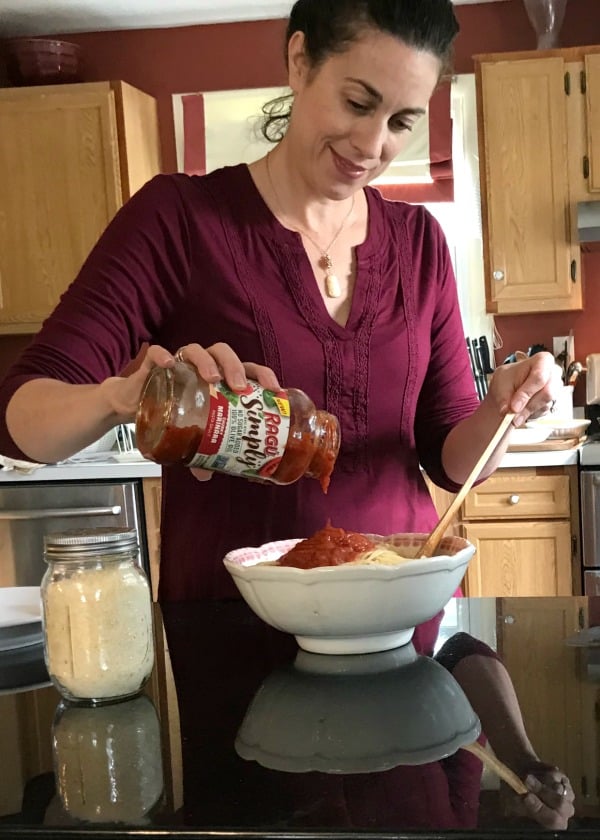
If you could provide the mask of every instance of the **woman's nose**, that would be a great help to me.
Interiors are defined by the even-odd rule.
[[[352,134],[351,142],[358,151],[363,160],[378,160],[382,158],[387,134],[387,125],[377,120],[363,119],[356,125]]]

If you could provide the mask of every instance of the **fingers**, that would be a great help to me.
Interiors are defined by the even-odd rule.
[[[210,480],[213,476],[213,472],[211,471],[198,468],[190,468],[191,474],[199,481],[204,482]]]
[[[115,376],[105,379],[99,386],[108,403],[114,412],[116,422],[134,422],[144,384],[148,375],[153,368],[157,366],[165,368],[174,365],[174,357],[169,351],[159,345],[150,345],[143,354],[138,356],[127,372],[120,376]]]
[[[574,794],[568,779],[555,770],[550,773],[544,774],[541,779],[531,774],[526,777],[525,782],[530,791],[522,800],[525,812],[535,821],[549,829],[560,830],[566,829],[570,818],[574,815]]]
[[[173,365],[175,360],[172,354],[162,346],[158,345],[150,345],[147,350],[143,359],[140,367],[145,367],[148,371],[154,366],[165,367],[169,367]]]
[[[177,357],[195,366],[202,378],[208,382],[216,382],[225,377],[228,384],[235,390],[243,390],[247,383],[242,363],[232,349],[227,345],[223,343],[216,344],[206,349],[195,342],[181,347],[177,352]]]
[[[260,385],[264,388],[275,391],[279,391],[281,387],[275,374],[271,368],[253,363],[246,363],[244,366],[247,377],[254,380],[258,381]]]
[[[526,374],[526,378],[514,392],[510,401],[510,409],[525,420],[534,413],[547,411],[556,397],[560,386],[560,370],[550,354],[540,353],[521,363]]]
[[[191,473],[198,481],[203,482],[209,481],[214,475],[213,471],[203,469],[199,468],[190,468]],[[247,481],[254,483],[265,485],[271,485],[271,482],[264,479],[258,478],[247,478]]]
[[[133,371],[123,377],[110,377],[101,385],[119,423],[134,421],[144,383],[149,373],[154,367],[168,368],[174,365],[177,357],[195,366],[202,378],[209,383],[214,383],[223,379],[232,390],[243,391],[248,387],[248,378],[255,380],[264,388],[276,391],[281,390],[276,376],[270,368],[254,363],[243,363],[231,347],[224,343],[217,343],[207,348],[195,343],[182,346],[175,355],[160,345],[150,345]],[[204,476],[196,476],[201,480],[206,480],[211,477],[210,473]]]
[[[511,411],[515,413],[514,426],[521,426],[530,418],[547,412],[556,398],[562,385],[560,368],[556,364],[551,354],[546,352],[542,352],[518,362],[501,366],[495,372],[490,387],[501,412]]]
[[[229,387],[236,391],[243,391],[247,386],[249,378],[256,380],[262,387],[277,391],[280,387],[277,378],[272,370],[265,366],[253,363],[243,363],[232,348],[228,345],[220,342],[205,348],[198,344],[189,344],[179,349],[176,356],[194,365],[203,379],[208,382],[215,382],[224,379]]]

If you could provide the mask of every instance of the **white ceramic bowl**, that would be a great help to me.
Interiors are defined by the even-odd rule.
[[[362,773],[384,771],[400,765],[418,765],[443,759],[476,740],[481,729],[479,720],[458,683],[446,669],[434,660],[417,654],[410,644],[394,650],[362,656],[323,656],[300,651],[293,665],[272,672],[262,684],[249,706],[235,741],[235,749],[242,758],[255,761],[270,769],[289,772]]]
[[[453,536],[445,536],[435,557],[408,561],[398,566],[348,565],[302,569],[263,564],[279,558],[297,543],[297,539],[274,542],[258,547],[238,549],[227,554],[223,561],[245,600],[258,616],[275,628],[293,634],[301,648],[315,653],[346,654],[366,653],[387,650],[406,644],[411,640],[415,626],[433,618],[452,598],[464,575],[476,548],[466,540]],[[414,555],[428,536],[422,534],[396,534],[384,539]]]
[[[572,418],[561,418],[557,416],[549,415],[527,422],[526,427],[533,429],[543,429],[548,430],[548,439],[562,439],[579,438],[584,434],[591,421],[586,419]]]
[[[527,426],[516,428],[511,428],[509,435],[509,446],[522,446],[535,445],[544,442],[549,436],[551,429],[540,426]]]
[[[106,452],[111,451],[116,442],[117,436],[117,432],[116,427],[111,429],[94,442],[78,452],[77,455],[78,456],[101,452]]]

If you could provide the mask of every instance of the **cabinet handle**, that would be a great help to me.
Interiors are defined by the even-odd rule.
[[[590,170],[589,157],[586,155],[584,155],[583,160],[583,175],[584,179],[588,179],[590,174]]]
[[[570,273],[572,282],[576,282],[577,276],[577,264],[576,260],[572,260],[571,262],[570,269]]]
[[[503,271],[501,270],[494,270],[492,275],[494,280],[498,282],[504,280],[505,276]]]
[[[77,517],[96,516],[119,515],[122,510],[120,505],[100,507],[62,508],[54,509],[48,508],[33,510],[28,509],[18,510],[6,510],[0,511],[0,520],[36,520],[50,518]]]
[[[517,505],[520,501],[520,496],[517,494],[511,494],[508,499],[509,504],[513,505]]]

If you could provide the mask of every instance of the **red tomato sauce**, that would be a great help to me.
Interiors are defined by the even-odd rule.
[[[362,534],[333,527],[329,522],[324,528],[318,531],[312,536],[298,543],[288,552],[276,561],[276,565],[308,569],[323,566],[337,566],[356,559],[359,555],[376,547],[375,543],[370,540]]]
[[[284,484],[291,483],[303,475],[307,474],[318,478],[323,492],[327,493],[338,451],[330,446],[316,448],[312,435],[305,433],[300,437],[290,435],[286,444],[284,454],[279,464],[273,474],[274,479]]]
[[[160,438],[153,446],[151,452],[152,459],[159,464],[170,465],[188,461],[195,455],[203,435],[203,429],[197,425],[185,427],[178,427],[171,425],[166,425]],[[144,419],[138,419],[138,435],[144,434]]]

